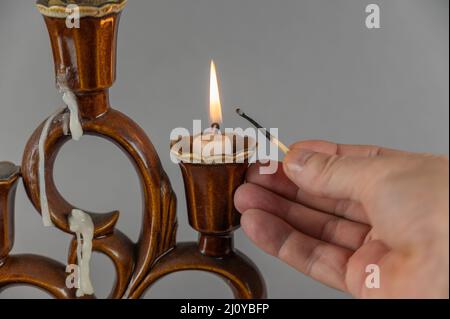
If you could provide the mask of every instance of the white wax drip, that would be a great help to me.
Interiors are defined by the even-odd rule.
[[[79,117],[79,111],[76,96],[74,93],[68,90],[64,90],[63,99],[70,111],[70,131],[72,136],[72,140],[79,141],[83,135],[83,129],[80,122]]]
[[[81,210],[73,209],[69,219],[70,230],[76,233],[77,241],[77,255],[79,272],[78,273],[78,282],[76,296],[81,297],[94,294],[94,289],[90,277],[90,262],[92,251],[92,243],[94,232],[94,225],[91,217]]]
[[[44,151],[45,143],[48,133],[49,128],[51,124],[56,116],[64,111],[64,108],[57,111],[49,117],[45,123],[40,136],[38,148],[39,148],[39,188],[40,196],[41,212],[43,223],[45,227],[49,227],[54,226],[50,216],[45,182],[45,153]]]
[[[51,115],[45,123],[39,139],[39,187],[41,208],[41,212],[44,226],[49,227],[53,226],[50,215],[47,195],[46,191],[45,174],[45,144],[50,126],[56,116],[65,111],[64,107]],[[64,92],[63,96],[63,100],[66,104],[70,112],[70,121],[69,126],[72,139],[79,141],[83,134],[83,130],[79,118],[78,106],[75,94],[66,88],[62,88],[61,91]],[[66,115],[64,115],[63,124],[63,131],[66,136],[68,134]]]
[[[70,134],[70,123],[69,125],[70,118],[70,114],[64,112],[62,121],[63,123],[63,133],[66,137],[67,136]]]
[[[71,231],[76,233],[77,241],[77,256],[79,269],[77,297],[81,297],[85,295],[92,295],[94,291],[90,278],[90,270],[89,266],[92,252],[92,242],[94,231],[94,225],[91,217],[87,214],[79,210],[73,210],[69,218],[69,226]],[[45,170],[45,145],[49,129],[56,116],[64,112],[66,108],[62,108],[50,116],[45,123],[40,136],[38,148],[39,158],[38,172],[39,178],[39,187],[41,210],[44,227],[54,226],[50,214],[46,189]],[[63,100],[67,106],[70,114],[64,114],[61,122],[64,135],[71,134],[73,140],[79,141],[83,135],[83,129],[80,122],[78,106],[75,94],[67,89],[62,89],[63,95]]]

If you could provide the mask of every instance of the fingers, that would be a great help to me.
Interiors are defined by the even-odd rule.
[[[344,199],[356,199],[349,196],[355,191],[361,193],[361,189],[366,188],[364,183],[369,184],[372,182],[371,176],[375,179],[385,171],[381,165],[374,165],[381,162],[380,158],[399,156],[411,155],[412,153],[375,146],[363,145],[350,145],[340,144],[324,141],[310,141],[303,141],[293,144],[290,148],[291,150],[285,160],[285,169],[289,166],[295,170],[304,168],[294,164],[295,160],[305,159],[310,156],[300,156],[306,150],[316,153],[320,153],[324,155],[315,156],[308,167],[310,172],[303,175],[309,176],[308,183],[314,182],[316,187],[314,193],[320,193],[324,192],[324,196],[327,197],[327,190],[318,190],[318,186],[324,186],[320,183],[328,183],[327,179],[333,180],[338,187],[339,180],[341,180],[343,185],[346,181],[353,182],[360,181],[357,185],[352,185],[346,184],[346,188],[342,190],[343,195],[330,196],[331,198]],[[312,189],[300,186],[307,183],[305,180],[302,184],[297,175],[297,179],[292,181],[304,191],[308,192]],[[292,180],[296,174],[290,174],[285,170],[286,175]],[[338,177],[334,178],[334,174],[341,172]],[[341,177],[349,177],[345,180],[340,179]],[[373,170],[368,170],[370,166]]]
[[[286,222],[274,215],[260,210],[255,210],[251,209],[244,213],[241,220],[242,228],[249,238],[259,247],[268,253],[279,258],[296,269],[327,285],[340,290],[346,291],[345,278],[346,265],[348,260],[352,255],[352,251],[347,249],[332,245],[308,236],[296,230]]]
[[[381,285],[385,286],[388,281],[386,281],[386,272],[381,273],[381,267],[385,262],[386,257],[391,251],[384,243],[378,240],[373,240],[363,246],[349,259],[347,267],[347,273],[345,281],[349,292],[355,297],[360,298],[377,297],[377,294],[380,289],[370,289],[365,281],[370,280],[370,275],[375,276],[379,275],[376,272],[380,271],[380,288],[386,288],[381,286]]]
[[[283,170],[283,163],[277,163],[278,166],[276,172],[273,174],[260,174],[260,168],[267,165],[263,165],[258,162],[249,167],[246,178],[248,182],[259,185],[276,193],[290,200],[295,201],[298,189],[298,186],[293,183],[286,175]]]
[[[256,163],[249,167],[247,174],[247,182],[254,184],[259,185],[288,199],[288,200],[295,201],[312,208],[335,215],[344,217],[350,220],[362,223],[369,223],[363,208],[360,203],[344,200],[339,200],[321,197],[312,195],[299,188],[287,177],[282,168],[283,164],[277,162],[278,168],[275,174],[260,174],[260,168],[265,165],[258,163]]]
[[[240,187],[235,194],[235,203],[236,207],[239,211],[244,212],[250,209],[259,209],[272,214],[282,219],[297,230],[305,234],[320,240],[353,250],[358,249],[362,244],[367,234],[370,230],[370,226],[363,224],[354,222],[328,214],[320,212],[297,203],[288,200],[266,189],[254,184],[249,183]]]
[[[365,157],[386,156],[395,156],[408,155],[413,153],[370,145],[355,145],[339,144],[327,141],[313,140],[308,141],[301,141],[291,145],[290,149],[307,149],[316,152],[334,155],[361,156]]]
[[[283,167],[286,174],[297,186],[307,192],[317,196],[338,199],[349,199],[355,201],[363,202],[367,197],[372,195],[373,187],[389,170],[389,161],[378,158],[333,155],[322,153],[317,153],[309,150],[301,149],[293,149],[286,156]]]
[[[364,207],[358,202],[346,199],[335,199],[323,197],[312,195],[303,190],[299,188],[297,194],[297,202],[301,203],[306,206],[331,214],[356,222],[365,224],[369,224],[369,220],[366,214]]]

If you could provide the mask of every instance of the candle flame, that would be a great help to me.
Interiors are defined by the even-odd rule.
[[[214,61],[212,59],[211,64],[210,87],[210,119],[212,124],[222,124],[222,113],[220,97],[218,81],[217,75],[216,68]]]

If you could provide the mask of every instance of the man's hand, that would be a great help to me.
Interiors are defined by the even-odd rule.
[[[449,298],[449,158],[431,155],[410,153],[371,146],[340,145],[321,141],[307,141],[294,144],[277,173],[272,175],[259,175],[259,164],[254,165],[248,170],[247,183],[239,188],[235,196],[235,206],[243,214],[241,222],[244,231],[260,248],[284,261],[298,270],[330,286],[363,298],[442,297]],[[379,265],[380,272],[380,288],[368,288],[365,283],[368,275],[365,268],[371,264]]]

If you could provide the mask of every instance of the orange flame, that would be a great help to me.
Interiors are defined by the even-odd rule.
[[[222,124],[222,113],[220,96],[219,89],[216,67],[214,62],[212,59],[211,64],[210,87],[210,116],[211,124]]]

